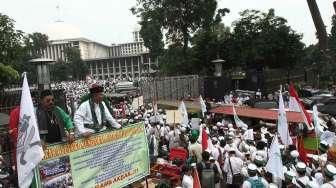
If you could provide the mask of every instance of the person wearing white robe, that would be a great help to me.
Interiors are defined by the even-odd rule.
[[[193,188],[193,181],[192,172],[193,168],[192,170],[193,167],[187,167],[187,171],[186,172],[183,176],[182,183],[182,188]]]
[[[88,100],[82,103],[77,110],[74,115],[74,122],[77,135],[82,136],[88,136],[97,131],[91,128],[88,128],[84,126],[87,125],[92,125],[95,123],[93,118],[94,114],[96,116],[97,124],[101,126],[103,127],[98,131],[104,131],[107,127],[101,124],[105,123],[102,117],[102,113],[106,114],[105,115],[105,121],[107,121],[110,125],[111,126],[118,129],[122,126],[113,118],[106,105],[103,101],[103,88],[100,86],[96,86],[92,88],[90,90],[91,98]],[[93,103],[93,112],[91,111],[91,107],[90,103]],[[103,109],[101,110],[100,105],[102,105]],[[104,110],[103,112],[100,111]]]

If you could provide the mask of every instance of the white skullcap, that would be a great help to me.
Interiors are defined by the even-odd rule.
[[[306,164],[302,162],[298,162],[296,166],[297,170],[302,169],[300,170],[305,170],[306,168]]]
[[[326,170],[330,173],[334,175],[336,175],[336,167],[330,164],[326,165]]]
[[[233,124],[229,123],[228,126],[228,128],[233,128]]]
[[[184,127],[182,127],[180,128],[181,132],[185,132],[186,130],[186,128]]]
[[[318,155],[313,155],[312,158],[313,160],[318,161]]]
[[[217,126],[213,126],[212,128],[213,130],[217,130]]]
[[[217,126],[221,126],[222,125],[221,122],[217,122],[216,124]]]
[[[229,131],[234,132],[236,130],[233,128],[229,128]]]
[[[299,156],[299,152],[296,150],[294,150],[290,152],[290,155],[295,158],[297,158]]]
[[[285,171],[285,174],[290,177],[296,177],[296,173],[294,171],[290,170],[289,171]]]
[[[226,139],[222,136],[218,137],[219,140],[224,140]]]
[[[255,171],[257,170],[257,166],[253,163],[249,163],[251,164],[248,164],[248,170]]]
[[[279,145],[279,149],[284,149],[286,147],[284,145],[280,144]]]

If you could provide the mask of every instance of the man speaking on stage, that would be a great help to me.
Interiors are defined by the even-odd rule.
[[[100,132],[110,128],[116,128],[118,129],[122,127],[112,116],[106,105],[103,101],[104,93],[103,95],[104,89],[102,86],[95,84],[94,83],[90,89],[90,99],[82,103],[77,110],[74,115],[74,122],[78,135],[86,137],[92,135],[90,134]]]

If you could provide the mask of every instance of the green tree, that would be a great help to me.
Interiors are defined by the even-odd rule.
[[[187,54],[187,50],[190,43],[191,35],[201,27],[210,28],[217,6],[217,0],[211,0],[202,1],[198,0],[137,0],[137,5],[131,9],[132,13],[141,18],[140,26],[142,26],[141,31],[142,36],[144,39],[147,47],[151,50],[155,50],[156,46],[162,53],[163,46],[162,37],[165,30],[166,41],[174,47],[183,48],[182,54],[185,58]],[[219,13],[223,14],[222,8]]]
[[[212,30],[201,29],[195,33],[192,39],[192,51],[194,58],[195,56],[195,61],[192,62],[193,66],[193,72],[195,73],[204,74],[208,75],[213,73],[213,69],[214,65],[210,62],[217,58],[224,58],[223,50],[220,50],[226,45],[222,45],[231,35],[230,28],[225,26],[221,23],[219,23],[213,26],[212,25]]]
[[[43,54],[43,49],[45,49],[48,45],[48,35],[36,32],[35,33],[29,34],[28,35],[24,37],[24,45],[27,52],[31,58],[38,58],[42,56]]]
[[[66,58],[70,68],[72,78],[76,80],[85,79],[85,77],[88,72],[88,67],[86,64],[81,58],[79,49],[74,47],[68,47],[70,48],[66,48],[64,52],[65,52]]]
[[[13,64],[14,62],[19,60],[23,55],[23,50],[21,46],[22,42],[23,32],[19,30],[15,30],[14,24],[14,20],[10,18],[6,15],[0,13],[0,76],[0,85],[4,85],[4,84],[14,80],[18,79],[18,72],[13,68]]]
[[[271,9],[266,13],[255,10],[246,10],[240,13],[241,18],[234,23],[234,27],[232,37],[233,42],[229,43],[232,45],[227,53],[233,53],[232,60],[241,65],[253,68],[261,68],[265,67],[276,68],[282,68],[288,70],[293,67],[299,62],[303,54],[304,45],[300,40],[302,39],[302,35],[295,32],[287,23],[286,19],[276,16],[273,9]]]
[[[72,70],[72,68],[69,63],[67,63],[61,60],[58,60],[55,64],[51,65],[50,70],[51,68],[51,76],[52,80],[59,81],[65,81],[69,79],[70,74],[72,74],[71,68]]]

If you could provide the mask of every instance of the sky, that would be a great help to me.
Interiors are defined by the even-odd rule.
[[[0,0],[0,13],[7,15],[16,21],[15,25],[17,29],[22,30],[27,33],[38,32],[46,33],[51,24],[59,19],[78,28],[85,37],[105,44],[131,42],[132,38],[131,33],[137,23],[138,18],[131,13],[129,9],[136,4],[136,0],[43,0]],[[218,0],[218,8],[229,8],[231,12],[223,18],[223,23],[228,26],[231,26],[232,22],[239,18],[239,12],[248,9],[255,9],[264,11],[274,7],[276,16],[281,16],[287,19],[290,26],[296,31],[303,34],[303,42],[307,45],[317,42],[315,35],[316,31],[312,20],[306,0]],[[335,11],[332,5],[333,0],[316,0],[318,4],[320,11],[328,32],[330,31],[331,25],[331,18]],[[59,5],[60,9],[55,8]]]

